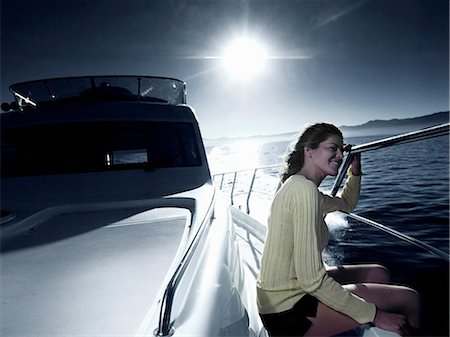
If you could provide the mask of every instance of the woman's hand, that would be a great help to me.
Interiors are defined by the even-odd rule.
[[[378,309],[373,323],[377,327],[403,335],[405,332],[406,323],[406,319],[404,315],[400,314],[392,313]]]
[[[361,167],[361,154],[359,153],[354,153],[356,154],[352,154],[351,171],[354,176],[359,176],[362,174]]]

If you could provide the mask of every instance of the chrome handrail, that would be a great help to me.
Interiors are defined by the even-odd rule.
[[[450,130],[450,123],[446,123],[439,125],[391,137],[386,138],[363,144],[357,145],[351,147],[347,156],[347,159],[342,166],[332,188],[331,195],[335,197],[346,174],[351,161],[352,154],[375,150],[395,145],[427,139],[449,134]]]
[[[203,233],[207,227],[207,222],[210,221],[211,216],[216,197],[214,194],[205,216],[200,225],[191,242],[185,252],[167,285],[162,298],[161,303],[158,327],[154,331],[154,335],[162,337],[172,335],[174,330],[171,324],[171,314],[174,296],[179,283],[186,270],[187,267],[194,254],[195,250],[199,243]]]

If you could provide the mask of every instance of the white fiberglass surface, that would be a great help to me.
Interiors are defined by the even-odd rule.
[[[152,306],[169,269],[185,240],[185,232],[191,216],[189,210],[173,208],[160,208],[134,214],[131,210],[63,214],[56,216],[13,240],[5,243],[2,248],[2,306],[9,309],[3,311],[1,335],[65,335],[134,334]]]

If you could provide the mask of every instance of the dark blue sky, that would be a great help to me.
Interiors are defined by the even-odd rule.
[[[188,102],[196,110],[205,137],[238,136],[296,131],[306,123],[325,121],[341,125],[361,124],[369,120],[414,117],[449,109],[449,4],[443,0],[370,0],[356,1],[334,0],[257,0],[253,1],[213,0],[194,1],[188,0],[1,0],[1,101],[11,100],[6,88],[12,83],[42,78],[81,75],[138,74],[175,77],[186,81],[188,88]],[[263,72],[246,81],[240,81],[229,76],[220,59],[225,47],[241,35],[254,37],[264,44],[268,58]]]

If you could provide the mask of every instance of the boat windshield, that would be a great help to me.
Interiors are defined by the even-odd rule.
[[[10,88],[16,99],[20,107],[29,106],[37,106],[44,103],[71,101],[76,100],[128,100],[162,102],[175,105],[186,103],[186,88],[185,83],[179,80],[170,78],[143,76],[89,76],[87,77],[78,77],[47,79],[13,84]]]
[[[120,170],[135,169],[153,170],[158,168],[202,166],[198,144],[192,124],[188,123],[162,122],[143,122],[89,122],[69,124],[59,124],[3,129],[1,136],[1,176],[24,176]]]

